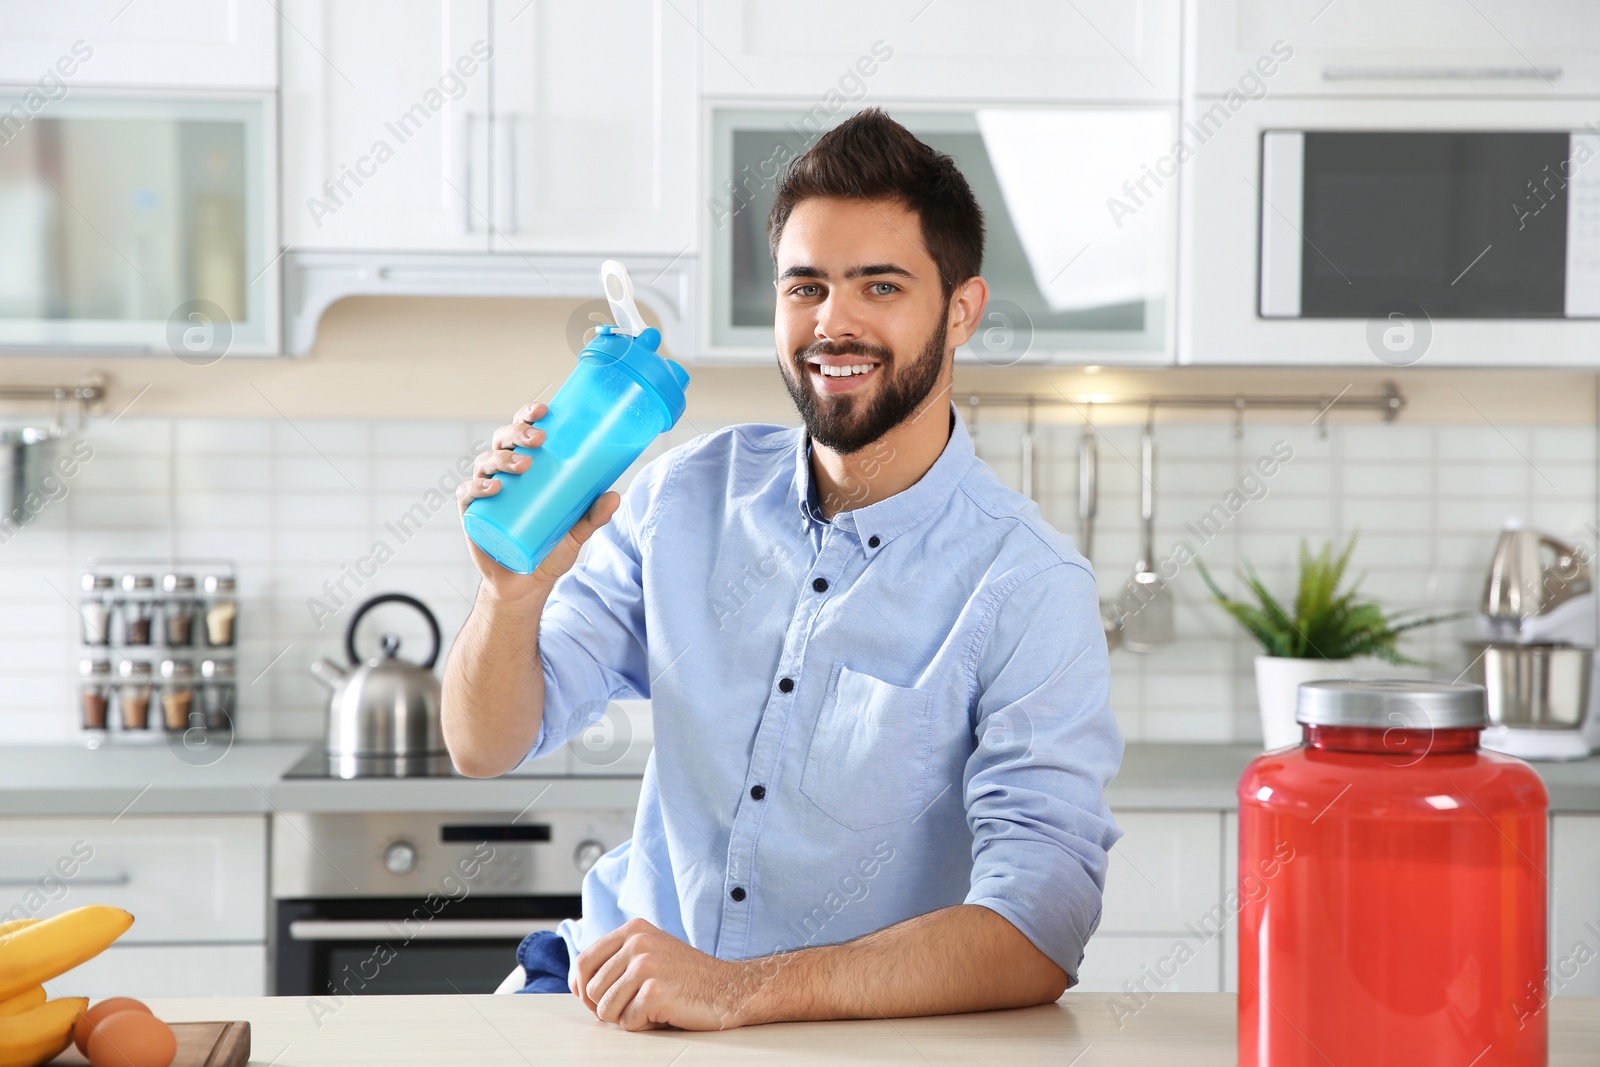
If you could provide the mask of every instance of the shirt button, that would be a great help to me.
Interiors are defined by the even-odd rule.
[[[825,578],[817,577],[812,584],[812,588],[819,593],[825,592],[829,588],[829,584]]]
[[[779,690],[784,693],[788,693],[792,691],[794,687],[794,681],[788,677],[780,679],[778,686]]]
[[[766,792],[764,785],[753,785],[750,791],[750,796],[755,800],[759,801],[765,798]]]
[[[878,547],[880,543],[880,538],[875,535],[868,539],[868,546],[872,548]]]
[[[746,897],[746,891],[741,887],[734,887],[730,892],[730,897],[736,902],[742,902]]]

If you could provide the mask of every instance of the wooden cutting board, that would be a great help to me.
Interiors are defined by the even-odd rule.
[[[250,1024],[246,1021],[227,1021],[223,1022],[183,1022],[170,1024],[177,1039],[177,1051],[171,1067],[246,1067],[250,1054]],[[85,1067],[89,1061],[70,1045],[67,1050],[50,1062],[50,1067]]]

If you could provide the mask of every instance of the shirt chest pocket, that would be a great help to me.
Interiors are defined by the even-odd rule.
[[[896,686],[839,664],[832,675],[808,751],[800,785],[801,791],[827,815],[851,830],[863,830],[913,817],[922,812],[928,801],[933,692]]]

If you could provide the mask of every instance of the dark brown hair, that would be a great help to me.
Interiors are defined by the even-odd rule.
[[[943,293],[947,300],[958,285],[981,273],[984,239],[984,216],[968,184],[950,155],[935,151],[878,108],[868,108],[828,132],[788,165],[780,182],[768,221],[769,243],[775,264],[780,236],[795,206],[805,199],[822,198],[894,201],[917,213],[925,246],[939,271]]]

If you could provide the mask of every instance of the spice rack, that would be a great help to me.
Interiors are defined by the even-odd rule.
[[[81,579],[78,606],[79,673],[78,722],[90,744],[158,741],[197,731],[221,734],[232,732],[237,700],[236,657],[238,611],[237,572],[233,561],[217,559],[141,558],[90,558]]]

